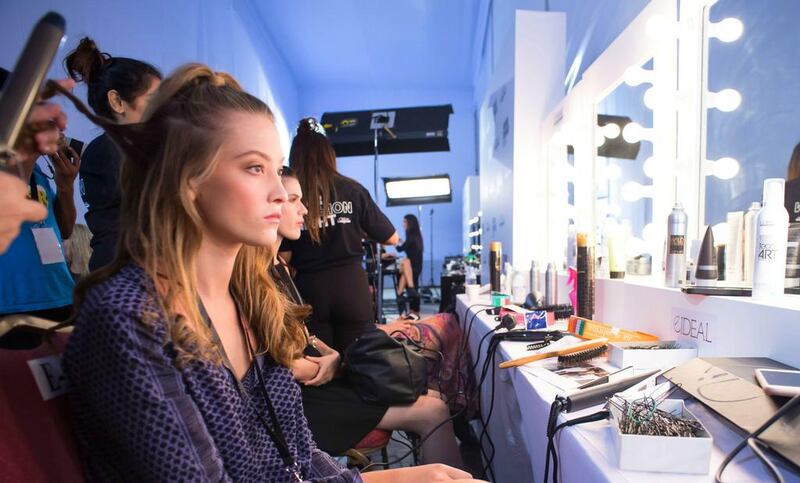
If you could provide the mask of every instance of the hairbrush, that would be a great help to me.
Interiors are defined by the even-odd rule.
[[[569,354],[558,356],[558,363],[562,365],[568,366],[581,363],[599,356],[605,353],[608,349],[608,345],[603,345]]]
[[[598,338],[592,340],[581,342],[577,344],[563,348],[523,357],[503,362],[498,366],[501,368],[506,368],[520,366],[532,362],[548,358],[563,356],[603,346],[607,346],[608,342],[608,338]]]

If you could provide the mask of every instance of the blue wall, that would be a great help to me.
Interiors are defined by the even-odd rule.
[[[203,62],[218,70],[228,72],[238,79],[245,89],[267,101],[273,108],[287,155],[289,138],[285,123],[292,124],[298,118],[297,91],[294,80],[266,33],[255,23],[248,3],[240,0],[140,0],[136,2],[112,2],[96,0],[73,1],[68,4],[54,0],[18,0],[0,2],[0,18],[5,19],[0,46],[0,66],[11,69],[35,22],[47,11],[54,10],[65,16],[67,23],[67,40],[59,51],[48,75],[53,78],[65,78],[62,60],[83,36],[91,36],[102,50],[118,56],[132,57],[152,63],[166,74],[185,62]],[[69,117],[67,136],[89,141],[100,134],[100,130],[62,100]],[[82,222],[85,209],[76,188],[76,205],[78,209],[78,222]],[[78,96],[85,100],[85,87],[81,84],[75,89]]]
[[[423,268],[421,282],[426,285],[430,278],[431,241],[430,210],[434,209],[433,228],[433,258],[434,280],[438,285],[441,266],[445,256],[462,254],[462,192],[466,177],[475,173],[475,125],[472,104],[472,91],[466,88],[434,89],[362,89],[311,88],[300,92],[300,110],[303,115],[319,117],[327,111],[361,110],[388,107],[410,107],[430,105],[453,104],[454,113],[450,118],[449,130],[450,152],[398,154],[379,156],[379,177],[410,176],[422,176],[446,173],[450,175],[454,199],[451,203],[424,205],[421,225],[425,247]],[[373,156],[368,156],[338,158],[338,168],[343,174],[357,180],[373,194]],[[387,214],[403,239],[402,217],[409,212],[418,216],[417,206],[387,207],[383,183],[379,179],[379,197],[381,209]]]

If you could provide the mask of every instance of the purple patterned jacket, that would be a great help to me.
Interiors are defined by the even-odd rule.
[[[167,336],[164,321],[159,319],[147,326],[142,321],[142,313],[158,313],[153,284],[140,267],[130,264],[108,280],[92,288],[85,299],[64,356],[64,366],[72,386],[71,396],[73,420],[87,479],[93,481],[189,481],[288,482],[293,480],[286,471],[276,448],[254,411],[267,415],[266,404],[260,394],[255,366],[251,367],[242,381],[251,403],[246,402],[237,391],[233,374],[224,367],[196,359],[179,370],[174,363],[176,353]],[[265,381],[288,445],[306,480],[321,483],[353,483],[362,481],[357,471],[344,469],[325,453],[317,449],[303,414],[300,389],[287,369],[265,358],[262,365]]]

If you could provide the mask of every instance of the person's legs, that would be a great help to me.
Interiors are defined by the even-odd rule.
[[[412,432],[423,438],[429,434],[435,427],[450,417],[449,411],[445,403],[437,397],[425,396],[420,396],[414,404],[406,406],[394,406],[390,407],[378,425],[378,429],[391,430],[402,430]],[[463,468],[463,464],[454,433],[452,423],[448,421],[431,434],[421,445],[421,463],[425,464],[434,463],[443,463],[459,468]]]

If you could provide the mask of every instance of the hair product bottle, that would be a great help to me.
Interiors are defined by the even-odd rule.
[[[787,252],[785,288],[792,288],[800,286],[800,222],[794,222],[789,224]]]
[[[686,238],[688,222],[688,218],[682,207],[681,203],[677,202],[674,206],[668,218],[667,247],[665,273],[665,286],[675,288],[685,281],[686,271],[685,265],[686,261]]]
[[[489,267],[491,290],[493,292],[500,292],[501,290],[502,253],[501,242],[497,241],[492,241],[490,244]]]
[[[755,223],[757,214],[761,207],[761,202],[753,202],[744,215],[743,228],[744,243],[743,254],[743,279],[748,285],[752,285],[753,273],[753,265],[755,257],[754,251],[755,247]]]
[[[727,222],[729,229],[728,238],[725,251],[725,280],[730,283],[737,284],[743,280],[743,258],[742,254],[744,241],[743,223],[744,212],[740,211],[736,211],[727,213]]]
[[[548,263],[545,275],[545,305],[556,305],[558,300],[557,293],[557,273],[555,265],[552,263]]]
[[[757,215],[756,222],[755,250],[753,282],[753,289],[752,294],[754,298],[765,298],[782,296],[784,292],[784,280],[786,268],[786,253],[788,234],[789,216],[784,206],[784,186],[785,180],[781,178],[770,178],[764,180],[763,196],[763,206]]]

